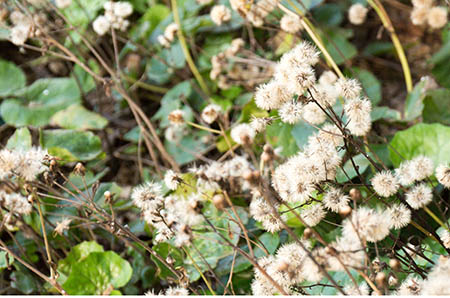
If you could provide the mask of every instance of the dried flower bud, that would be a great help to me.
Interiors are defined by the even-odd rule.
[[[261,154],[261,158],[265,163],[269,163],[268,162],[272,161],[274,156],[268,153],[269,152],[264,152]]]
[[[389,265],[394,271],[398,271],[400,268],[400,263],[397,259],[393,258],[389,260]]]
[[[380,288],[384,287],[384,286],[386,282],[387,277],[385,273],[384,272],[380,272],[376,274],[375,281]]]
[[[307,227],[303,232],[303,238],[305,239],[309,239],[313,234],[313,230],[311,228]]]
[[[328,254],[333,256],[337,254],[337,251],[332,246],[328,246],[325,248],[325,252]]]
[[[169,120],[171,124],[178,126],[179,126],[185,123],[184,118],[184,111],[180,110],[173,110],[168,116],[168,120]]]
[[[173,265],[175,262],[175,260],[170,256],[169,255],[166,259],[166,261],[168,264]]]
[[[217,194],[213,196],[212,200],[214,205],[218,210],[222,210],[228,207],[229,207],[229,205],[226,199],[223,194]]]
[[[81,163],[77,163],[74,169],[74,173],[78,175],[83,176],[85,175],[85,168],[83,164]]]
[[[350,206],[346,206],[344,207],[339,210],[339,214],[343,217],[347,217],[352,212],[352,208]]]
[[[29,194],[31,195],[28,195],[27,199],[30,204],[32,204],[34,202],[34,198],[33,195]]]
[[[357,201],[359,201],[361,198],[361,192],[358,190],[360,189],[352,188],[349,193],[350,196],[352,200]]]
[[[112,196],[111,192],[109,191],[105,191],[107,192],[104,192],[105,201],[108,203],[111,202]]]

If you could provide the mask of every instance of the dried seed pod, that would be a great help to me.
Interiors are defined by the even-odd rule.
[[[309,228],[305,228],[305,230],[303,232],[303,237],[304,239],[308,239],[313,235],[313,231],[312,229],[308,227]]]
[[[212,200],[214,205],[217,209],[222,210],[228,207],[229,207],[229,205],[226,199],[223,194],[215,194]]]
[[[380,272],[376,274],[375,281],[377,285],[381,288],[384,287],[384,286],[386,282],[387,277],[385,273],[384,272]]]
[[[83,164],[81,163],[77,163],[74,169],[74,173],[78,175],[83,176],[85,175],[85,168]]]
[[[352,200],[357,201],[359,201],[361,198],[361,192],[358,190],[360,189],[352,188],[349,193]]]
[[[346,206],[344,207],[339,210],[339,214],[343,217],[347,217],[352,212],[352,208],[350,206]]]
[[[393,270],[397,271],[399,270],[401,266],[400,267],[400,263],[397,259],[393,258],[389,260],[389,265]]]

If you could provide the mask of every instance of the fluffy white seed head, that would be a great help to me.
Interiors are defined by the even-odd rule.
[[[171,190],[176,190],[180,182],[181,178],[179,175],[172,170],[168,170],[165,175],[164,177],[164,181],[167,187]]]
[[[437,7],[432,7],[429,11],[427,17],[427,22],[430,27],[434,29],[439,29],[443,27],[447,24],[448,12],[446,7],[435,6]]]
[[[173,111],[169,113],[168,118],[169,122],[173,125],[176,126],[180,126],[186,123],[184,119],[185,113],[183,110],[177,109],[178,110],[173,110]]]
[[[220,26],[223,23],[228,22],[231,18],[231,10],[224,5],[216,5],[211,9],[210,16],[212,20],[215,24]]]
[[[326,212],[323,207],[322,204],[319,203],[308,206],[305,206],[301,212],[301,217],[305,223],[307,225],[311,227],[315,226],[320,223],[321,220],[326,216]]]
[[[360,93],[362,89],[360,84],[358,80],[354,79],[343,78],[339,78],[336,82],[336,87],[339,93],[339,95],[347,99],[353,99],[358,98]]]
[[[301,118],[302,116],[302,112],[303,104],[299,102],[295,101],[292,100],[287,102],[282,105],[278,111],[280,117],[282,121],[286,123],[293,124],[297,123]]]
[[[334,212],[338,212],[344,207],[348,206],[349,198],[350,200],[349,196],[345,195],[342,191],[341,189],[331,187],[325,194],[322,201],[324,207]]]
[[[436,177],[438,180],[445,188],[450,189],[450,167],[447,165],[441,164],[443,165],[439,165],[436,169]]]
[[[398,191],[399,185],[399,184],[396,178],[391,172],[387,171],[381,171],[376,174],[371,180],[372,185],[374,189],[377,194],[383,197],[388,197],[393,195]]]
[[[301,23],[301,20],[297,15],[285,14],[280,21],[280,26],[282,30],[288,33],[294,34],[301,30],[303,27]]]
[[[152,182],[148,182],[138,186],[133,189],[131,196],[134,204],[138,207],[144,210],[148,210],[152,211],[156,210],[161,207],[162,203],[163,203],[162,190],[161,186],[159,184]]]
[[[406,192],[406,200],[410,206],[414,209],[419,209],[427,205],[431,202],[433,197],[432,190],[431,188],[424,183],[422,183],[412,187],[411,189]]]
[[[257,132],[262,132],[267,128],[265,127],[271,123],[273,119],[269,117],[270,118],[259,118],[252,115],[252,118],[250,124],[253,129]]]
[[[359,25],[363,24],[366,18],[368,10],[365,6],[359,3],[357,3],[352,5],[349,9],[348,14],[349,22],[355,25]]]
[[[118,1],[120,2],[115,2],[113,6],[113,11],[116,16],[120,18],[125,18],[131,15],[133,11],[133,6],[128,2],[122,1]]]
[[[292,99],[292,94],[288,91],[286,86],[280,82],[272,79],[269,83],[261,85],[257,88],[255,95],[255,102],[258,107],[264,110],[268,110],[275,109],[279,108],[283,103],[288,101]]]
[[[421,155],[419,155],[411,160],[410,162],[410,166],[411,174],[413,177],[415,181],[420,181],[432,175],[434,171],[434,166],[433,161],[429,158],[425,156]]]
[[[302,116],[305,121],[310,124],[317,125],[321,124],[322,123],[326,120],[326,115],[323,111],[317,104],[313,102],[309,102],[304,106],[303,110],[303,114]]]
[[[247,145],[252,143],[254,138],[256,134],[256,131],[248,124],[244,123],[236,126],[231,130],[231,136],[234,141],[239,144],[243,145],[243,144]]]
[[[411,211],[404,204],[398,203],[400,204],[395,204],[388,208],[386,212],[387,212],[387,214],[390,218],[391,227],[389,228],[400,229],[406,226],[410,223],[411,219]]]
[[[433,1],[435,0],[412,0],[412,3],[414,7],[431,7],[433,5]]]
[[[105,16],[101,15],[97,17],[93,23],[93,28],[96,33],[101,36],[105,35],[109,30],[111,25],[107,18]]]
[[[414,7],[414,8],[411,13],[410,17],[411,21],[414,25],[422,25],[426,23],[427,21],[430,9],[431,8],[424,6],[420,6],[422,7]]]
[[[213,123],[217,118],[222,111],[222,109],[219,105],[215,104],[210,104],[203,109],[201,116],[204,121],[209,124]]]
[[[58,8],[62,9],[66,8],[70,6],[72,2],[72,0],[55,0],[55,4]]]
[[[355,241],[361,241],[358,239],[365,239],[370,242],[375,242],[383,240],[389,233],[389,231],[391,224],[389,218],[386,218],[385,214],[382,212],[367,208],[368,207],[361,207],[352,212],[351,218],[345,220],[343,226],[343,236],[352,239]]]

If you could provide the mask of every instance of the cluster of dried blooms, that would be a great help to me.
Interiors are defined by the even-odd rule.
[[[355,25],[360,25],[364,23],[366,19],[368,11],[368,10],[365,6],[360,3],[355,3],[349,8],[348,13],[348,18],[350,22],[351,23]]]
[[[118,30],[125,31],[128,27],[130,23],[125,19],[133,13],[133,6],[128,2],[123,1],[115,2],[109,1],[104,4],[104,15],[101,15],[96,18],[92,25],[94,30],[97,34],[101,36],[106,34],[111,28]]]
[[[245,0],[230,0],[231,8],[236,11],[254,26],[259,27],[263,26],[264,22],[264,18],[265,18],[277,7],[279,0],[262,0],[249,2]]]
[[[10,27],[10,35],[9,37],[12,43],[19,46],[24,45],[28,38],[38,37],[42,35],[42,30],[47,30],[47,16],[43,13],[36,13],[32,15],[27,12],[23,12],[16,10],[10,14],[11,29]]]
[[[430,28],[435,29],[439,29],[443,27],[447,24],[448,12],[448,8],[441,6],[434,6],[433,0],[411,0],[414,7],[411,13],[411,20],[414,25],[423,25],[427,24]]]
[[[210,72],[210,79],[217,81],[218,87],[222,89],[227,89],[236,84],[250,88],[254,88],[255,85],[265,81],[273,74],[273,63],[259,57],[251,51],[244,48],[244,41],[240,38],[236,38],[231,43],[229,47],[222,52],[212,57],[211,60],[212,68]]]

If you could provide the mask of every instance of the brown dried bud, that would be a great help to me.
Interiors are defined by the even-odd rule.
[[[168,119],[171,124],[178,125],[184,124],[185,120],[184,119],[184,112],[181,110],[175,110],[168,114]]]
[[[29,194],[31,195],[28,195],[27,199],[30,204],[33,204],[34,200],[34,199],[33,195]]]
[[[250,170],[248,170],[243,173],[243,177],[246,181],[250,181],[251,180],[253,176],[253,172]]]
[[[349,193],[352,200],[357,201],[359,201],[361,198],[361,192],[358,190],[360,189],[352,188]]]
[[[141,60],[141,56],[135,53],[132,53],[128,55],[126,59],[126,67],[129,71],[134,72],[135,72],[139,71]]]
[[[337,252],[334,247],[330,246],[328,246],[325,248],[325,252],[328,254],[333,256],[337,254]]]
[[[306,240],[310,238],[313,234],[313,230],[310,228],[308,227],[304,229],[303,234],[303,238]]]
[[[263,151],[268,153],[269,154],[273,154],[274,152],[272,146],[269,144],[265,144],[263,148]]]
[[[166,261],[168,264],[173,265],[175,262],[175,260],[170,256],[169,255],[166,259]]]
[[[54,171],[57,165],[57,164],[56,160],[52,159],[50,162],[50,171]]]
[[[64,63],[60,61],[53,61],[48,64],[49,71],[50,70],[53,74],[58,75],[62,75],[66,74],[66,67]]]
[[[110,191],[106,191],[104,194],[105,200],[107,203],[110,203],[113,196]]]
[[[346,207],[342,207],[339,211],[339,213],[342,217],[346,217],[352,212],[352,208],[349,206],[344,206]]]
[[[384,272],[380,272],[376,274],[375,281],[380,288],[384,287],[384,286],[386,282],[387,277],[385,273]]]
[[[85,175],[85,168],[82,163],[77,163],[74,169],[74,173],[78,175],[83,176]]]
[[[212,200],[214,205],[218,210],[222,210],[228,207],[229,207],[229,205],[226,199],[223,194],[215,194]]]
[[[397,259],[393,258],[389,260],[389,265],[394,271],[398,271],[400,268],[400,263]]]
[[[261,155],[261,159],[266,163],[270,162],[271,160],[272,162],[273,157],[274,156],[266,152],[263,152]]]

